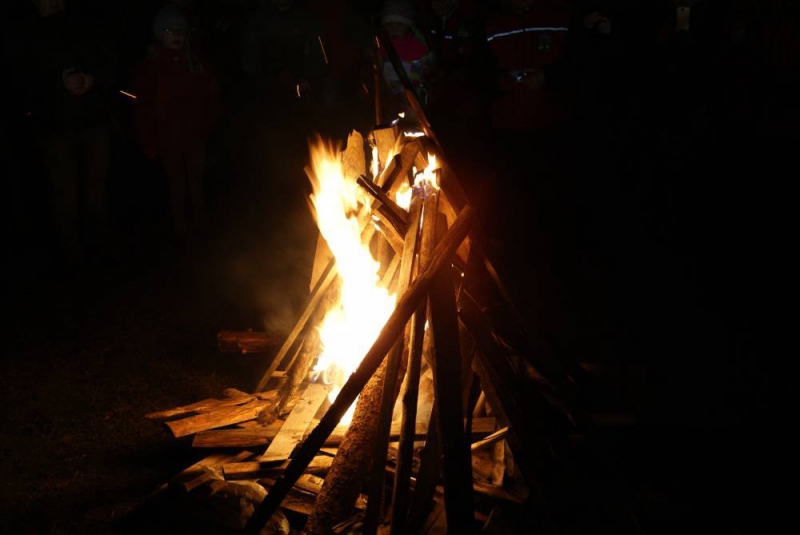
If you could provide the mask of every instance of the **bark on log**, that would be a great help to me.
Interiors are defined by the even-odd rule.
[[[351,423],[327,477],[322,493],[318,496],[314,511],[304,529],[304,533],[312,535],[330,534],[333,526],[346,519],[352,514],[354,503],[359,494],[373,463],[375,442],[377,435],[377,422],[380,410],[382,393],[386,370],[385,360],[362,391]]]

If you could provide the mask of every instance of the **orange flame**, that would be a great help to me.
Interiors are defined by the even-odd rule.
[[[335,258],[341,284],[341,300],[329,310],[319,328],[322,350],[314,370],[321,373],[326,381],[336,385],[330,396],[333,400],[348,377],[356,368],[373,343],[395,306],[395,296],[380,286],[378,272],[380,265],[372,256],[367,245],[361,242],[361,224],[358,215],[361,206],[367,202],[355,180],[347,179],[342,170],[341,153],[329,143],[319,140],[310,146],[311,164],[307,171],[313,190],[311,197],[318,226]]]

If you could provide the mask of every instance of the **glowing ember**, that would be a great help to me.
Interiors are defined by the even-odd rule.
[[[379,264],[372,256],[367,245],[362,243],[358,214],[361,204],[367,202],[361,194],[361,189],[354,180],[347,179],[342,172],[341,155],[335,148],[320,140],[310,147],[312,165],[307,171],[314,193],[310,196],[316,212],[317,224],[335,258],[341,284],[341,300],[328,311],[320,327],[321,353],[314,372],[320,372],[326,382],[335,384],[330,400],[335,398],[344,382],[356,368],[373,343],[395,306],[395,297],[379,285]],[[354,405],[342,421],[349,422]]]

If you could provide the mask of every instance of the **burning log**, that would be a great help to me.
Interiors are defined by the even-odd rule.
[[[448,263],[455,251],[469,231],[475,211],[470,207],[465,207],[456,222],[436,248],[431,265],[415,279],[409,289],[400,300],[377,338],[357,369],[349,378],[320,423],[303,443],[293,458],[282,478],[278,480],[266,499],[257,507],[246,528],[246,532],[257,533],[275,511],[292,486],[341,419],[344,414],[383,361],[386,355],[404,329],[407,322],[424,298],[433,281],[434,275]]]
[[[399,235],[405,235],[408,227],[409,219],[408,213],[397,205],[383,190],[375,184],[367,180],[363,177],[359,177],[356,182],[375,199],[374,206],[389,222]]]

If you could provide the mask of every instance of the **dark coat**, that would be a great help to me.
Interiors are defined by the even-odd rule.
[[[218,83],[207,64],[195,59],[192,67],[185,51],[173,51],[160,47],[135,67],[133,78],[134,92],[138,97],[134,114],[134,125],[137,138],[149,154],[163,154],[186,153],[205,150],[219,115]]]
[[[52,131],[108,125],[111,118],[109,104],[117,78],[118,69],[116,49],[112,41],[106,34],[103,23],[82,14],[67,12],[43,18],[35,14],[23,18],[12,31],[8,32],[5,47],[7,60],[19,89],[20,100],[17,106],[20,112],[28,116],[42,129]],[[69,68],[94,76],[94,87],[82,96],[71,95],[63,86],[62,73]]]

